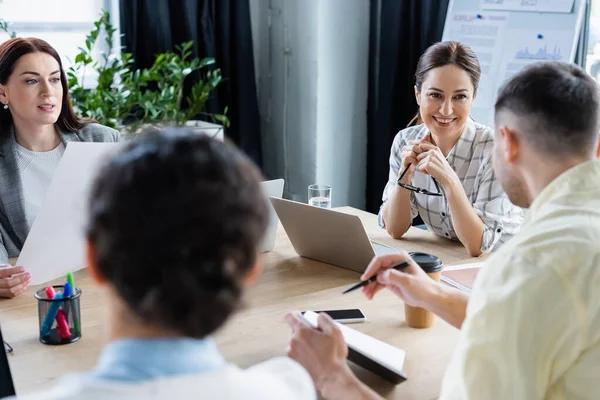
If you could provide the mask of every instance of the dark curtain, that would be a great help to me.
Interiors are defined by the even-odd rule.
[[[156,54],[168,50],[174,50],[176,45],[190,40],[194,41],[193,56],[202,57],[213,57],[216,61],[216,66],[221,69],[224,80],[218,87],[214,96],[207,104],[207,112],[220,113],[227,107],[231,126],[225,130],[226,135],[243,150],[261,167],[262,161],[260,123],[254,67],[249,0],[120,0],[120,18],[121,30],[124,35],[122,41],[126,51],[132,53],[137,68],[149,67],[153,62]],[[197,75],[191,74],[185,85],[188,90]]]
[[[366,206],[368,211],[377,213],[381,204],[382,193],[388,179],[390,149],[394,138],[398,131],[405,128],[417,111],[417,107],[414,95],[414,74],[419,57],[429,45],[441,40],[449,0],[371,0],[369,89],[368,108],[367,181]]]

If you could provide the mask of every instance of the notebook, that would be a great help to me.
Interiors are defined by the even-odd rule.
[[[441,281],[462,291],[469,293],[471,292],[477,275],[483,263],[473,263],[469,264],[465,264],[447,267],[441,274]]]
[[[351,328],[336,322],[343,335],[349,350],[348,359],[354,363],[370,371],[384,379],[395,384],[399,384],[407,379],[403,369],[403,365],[405,357],[405,351]],[[314,327],[318,326],[317,321],[318,315],[314,312],[308,311],[303,314],[304,319]]]

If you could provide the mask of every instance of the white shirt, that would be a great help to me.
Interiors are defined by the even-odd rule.
[[[29,230],[33,224],[41,206],[48,188],[65,150],[65,143],[60,143],[57,147],[50,151],[46,152],[34,152],[16,144],[16,153],[17,165],[22,183],[23,201],[25,216],[27,224]]]
[[[470,298],[457,349],[443,381],[441,399],[531,400],[538,399],[600,399],[600,160],[594,160],[569,169],[548,185],[537,197],[530,208],[520,232],[507,244],[490,258],[478,275]]]
[[[494,174],[491,159],[493,148],[493,134],[492,129],[468,119],[461,136],[446,158],[449,164],[456,173],[474,210],[481,219],[485,226],[482,239],[481,251],[486,254],[509,240],[518,230],[523,220],[523,211],[511,203]],[[411,192],[411,219],[419,214],[429,230],[440,236],[455,240],[459,240],[453,226],[449,205],[445,196],[432,196]],[[396,135],[391,149],[389,163],[390,163],[389,178],[382,197],[383,202],[382,207],[387,201],[392,190],[397,186],[398,174],[402,161],[401,155],[402,149],[409,141],[422,139],[430,131],[422,124],[402,130]],[[426,189],[432,192],[438,191],[430,175],[415,170],[411,183],[414,186]],[[384,227],[381,208],[379,214],[379,225]]]
[[[46,391],[17,398],[28,400],[58,400],[155,399],[159,400],[180,399],[220,399],[254,399],[277,400],[284,399],[295,400],[316,399],[316,393],[310,376],[299,364],[288,358],[281,357],[270,360],[244,370],[232,365],[205,373],[175,376],[141,382],[120,382],[108,380],[103,381],[86,379],[76,376],[61,381],[58,386]]]

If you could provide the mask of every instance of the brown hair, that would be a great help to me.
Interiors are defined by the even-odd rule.
[[[547,61],[531,64],[512,77],[499,90],[495,106],[496,125],[500,126],[508,114],[518,119],[519,132],[525,140],[550,157],[569,157],[589,154],[591,149],[596,149],[600,127],[600,96],[598,84],[579,66],[564,62]]]
[[[14,38],[6,41],[0,45],[0,84],[5,85],[11,75],[18,60],[23,56],[30,53],[41,52],[49,54],[58,62],[60,69],[60,77],[63,90],[62,107],[61,112],[56,123],[60,129],[71,132],[75,132],[81,130],[84,126],[93,121],[79,118],[76,116],[71,104],[66,75],[62,65],[61,59],[55,49],[49,43],[37,38]],[[9,110],[0,109],[0,134],[7,130],[13,123],[11,114]]]
[[[476,95],[481,73],[480,65],[477,56],[470,47],[455,41],[447,41],[434,44],[428,48],[420,58],[415,73],[415,86],[420,94],[422,85],[429,71],[436,68],[448,65],[455,65],[468,73],[474,88],[474,96]],[[415,120],[417,124],[421,123],[420,113],[418,110],[416,116],[408,123],[409,127]]]

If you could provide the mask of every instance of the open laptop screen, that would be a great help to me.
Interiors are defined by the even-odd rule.
[[[6,349],[3,339],[0,325],[0,341],[2,344],[2,348],[0,351],[0,399],[9,396],[15,396],[15,391],[7,356]]]

